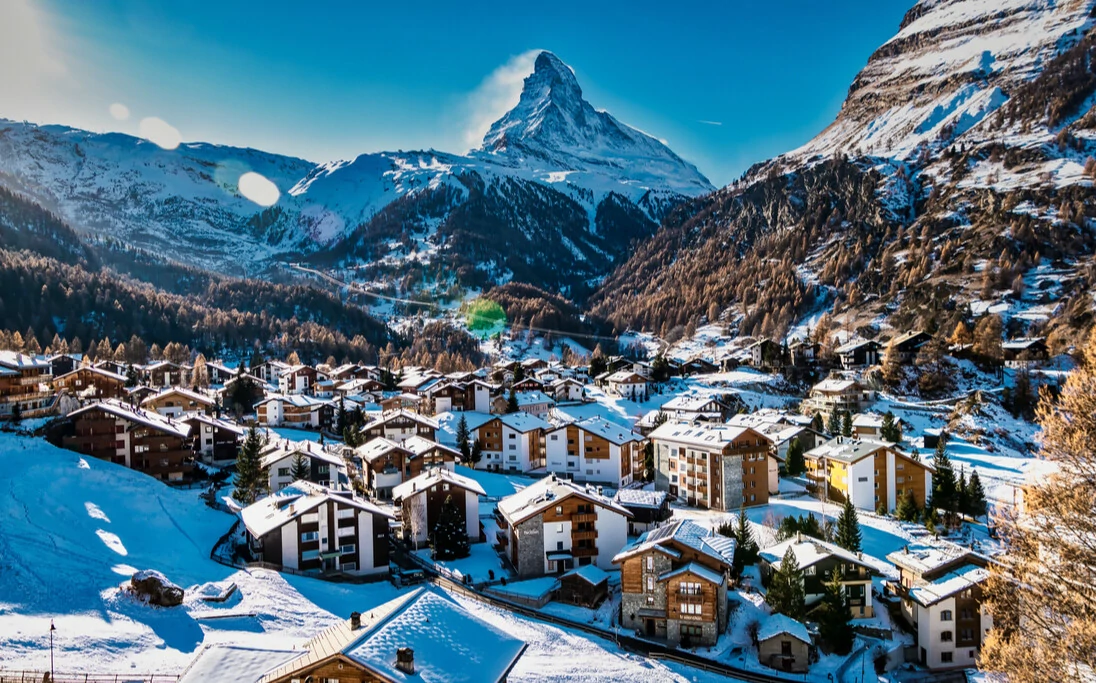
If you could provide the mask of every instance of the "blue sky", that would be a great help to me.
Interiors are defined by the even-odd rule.
[[[183,138],[254,147],[320,161],[387,149],[432,148],[460,152],[514,99],[529,50],[550,49],[574,68],[590,103],[663,140],[722,186],[753,164],[802,144],[833,120],[852,80],[874,49],[893,35],[912,0],[644,2],[519,2],[501,3],[415,2],[281,2],[106,0],[5,0],[6,20],[0,30],[0,78],[9,94],[0,99],[0,117],[135,133],[142,118],[158,116],[179,130]],[[125,104],[127,119],[111,116],[110,105]]]

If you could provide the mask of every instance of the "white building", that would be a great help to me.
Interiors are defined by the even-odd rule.
[[[240,516],[247,531],[251,552],[263,561],[286,569],[315,574],[342,573],[356,576],[387,573],[389,569],[388,554],[388,522],[391,516],[373,504],[355,497],[348,491],[334,491],[310,482],[298,481],[291,486],[269,496],[241,510]]]
[[[268,473],[268,484],[271,491],[277,492],[295,482],[291,472],[294,462],[299,454],[308,467],[308,481],[325,486],[337,486],[347,481],[346,464],[339,455],[329,452],[323,446],[311,441],[302,441],[276,440],[267,445],[261,452],[262,466]]]
[[[614,488],[626,485],[643,475],[643,437],[627,428],[597,416],[563,425],[545,431],[545,466],[548,471],[576,481],[608,484]]]
[[[427,470],[422,474],[395,487],[392,492],[394,505],[400,510],[398,518],[401,523],[404,540],[417,548],[426,547],[430,533],[438,523],[441,507],[447,499],[451,499],[463,515],[467,536],[470,543],[480,542],[479,499],[487,494],[480,484],[474,480],[444,468],[439,467]]]

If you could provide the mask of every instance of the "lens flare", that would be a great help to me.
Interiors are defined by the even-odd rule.
[[[178,147],[182,140],[180,132],[175,128],[163,120],[157,117],[148,117],[141,120],[139,126],[139,135],[166,150],[172,150]]]
[[[239,176],[238,188],[241,195],[260,206],[268,207],[274,205],[280,197],[280,192],[275,184],[259,173],[249,171]]]
[[[128,107],[121,103],[114,103],[109,106],[109,112],[114,119],[118,121],[125,121],[129,119],[130,115],[130,111]]]

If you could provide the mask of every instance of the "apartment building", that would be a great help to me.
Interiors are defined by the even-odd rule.
[[[932,489],[933,467],[919,461],[888,443],[874,440],[839,436],[804,453],[807,478],[817,490],[823,490],[829,498],[840,501],[850,499],[855,507],[873,512],[882,505],[888,511],[895,511],[900,498],[911,490],[918,507],[924,506],[927,495]]]
[[[152,411],[134,407],[113,399],[108,399],[77,410],[67,415],[73,424],[73,434],[62,439],[63,447],[94,457],[121,464],[162,480],[172,482],[181,482],[189,479],[193,469],[194,452],[190,438],[191,429],[190,425]]]
[[[546,469],[562,477],[577,481],[607,484],[615,488],[629,484],[643,473],[643,437],[627,428],[596,416],[584,420],[563,424],[545,431],[544,437]]]
[[[769,497],[769,471],[776,463],[771,461],[772,440],[752,428],[723,425],[666,422],[648,436],[653,445],[656,469],[655,485],[658,490],[664,490],[693,506],[729,511],[737,510],[743,504],[750,506],[767,504]]]
[[[9,419],[17,406],[20,417],[35,417],[47,414],[52,408],[54,395],[51,386],[53,365],[48,361],[11,351],[0,351],[0,419]]]

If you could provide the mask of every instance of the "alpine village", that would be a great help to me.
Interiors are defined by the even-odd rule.
[[[569,681],[882,681],[906,683],[1096,681],[1096,0],[919,0],[857,75],[835,120],[805,145],[758,164],[721,189],[658,140],[590,105],[572,68],[547,50],[531,54],[510,107],[469,153],[387,151],[323,165],[262,151],[0,120],[0,683],[297,683]],[[240,174],[257,176],[275,191],[266,202]]]

